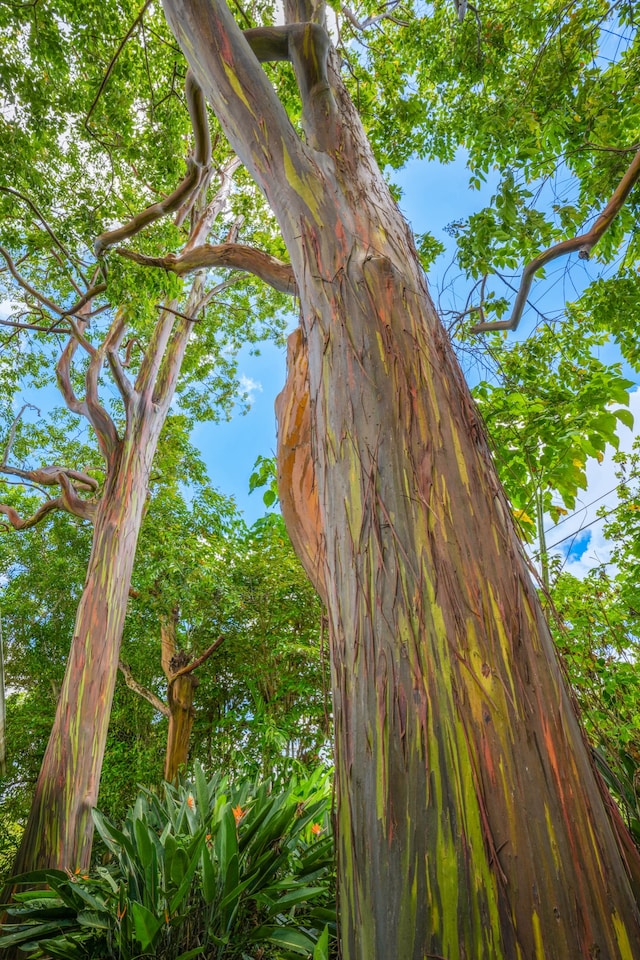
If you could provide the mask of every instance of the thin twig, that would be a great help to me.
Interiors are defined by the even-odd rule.
[[[97,93],[93,101],[85,118],[84,125],[89,130],[89,121],[94,110],[104,90],[109,78],[124,47],[141,21],[152,0],[146,0],[146,1],[119,45],[108,66]]]

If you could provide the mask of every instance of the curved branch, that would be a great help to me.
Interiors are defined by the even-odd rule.
[[[80,518],[93,522],[96,514],[96,504],[88,500],[84,500],[78,496],[66,473],[61,472],[58,482],[59,482],[62,492],[60,499],[62,508],[71,514]]]
[[[71,380],[71,362],[78,345],[78,340],[71,336],[61,354],[56,367],[56,379],[66,405],[69,410],[88,419],[87,407],[85,402],[78,399],[75,394]],[[87,319],[81,318],[79,322],[78,327],[83,329],[87,324]]]
[[[68,310],[62,311],[62,316],[66,318],[77,313],[90,301],[107,289],[107,283],[101,283],[93,286]]]
[[[133,677],[130,667],[119,659],[118,664],[119,669],[123,675],[126,685],[140,696],[148,701],[158,712],[162,713],[165,717],[169,717],[169,709],[167,705],[157,697],[154,693],[143,686]]]
[[[56,376],[59,388],[69,410],[87,419],[94,429],[103,455],[108,462],[118,442],[118,435],[112,420],[100,404],[97,395],[97,382],[104,359],[106,347],[113,330],[113,325],[102,347],[98,350],[85,339],[84,332],[89,323],[88,313],[89,301],[83,307],[84,312],[75,321],[70,315],[66,318],[74,330],[56,365]],[[85,400],[81,401],[76,397],[71,380],[71,364],[79,342],[86,349],[91,358],[85,377]]]
[[[97,257],[109,247],[133,236],[151,223],[177,210],[196,193],[207,173],[211,152],[211,145],[204,96],[192,71],[188,69],[185,84],[185,94],[195,140],[194,155],[187,158],[187,172],[183,180],[173,192],[162,201],[149,206],[134,216],[129,222],[118,228],[101,233],[95,241],[94,250]]]
[[[640,178],[640,149],[639,149],[605,208],[589,231],[579,236],[561,242],[547,249],[527,264],[523,272],[511,318],[506,321],[487,322],[474,325],[471,329],[471,333],[502,330],[513,330],[517,329],[536,272],[550,262],[560,257],[578,251],[580,259],[589,259],[591,251],[611,225],[624,204],[630,192]]]
[[[225,0],[162,0],[168,23],[216,114],[232,147],[267,196],[272,196],[277,183],[293,178],[302,185],[312,182],[316,170],[274,89],[250,48]]]
[[[170,674],[170,682],[174,681],[178,678],[190,674],[203,664],[224,641],[224,638],[221,634],[217,639],[200,657],[176,671]]]
[[[302,115],[303,125],[310,145],[320,150],[329,150],[336,145],[336,106],[329,82],[327,68],[331,44],[327,31],[318,22],[301,22],[281,26],[256,28],[244,31],[244,35],[259,62],[289,60],[293,64],[302,102]]]
[[[52,301],[37,291],[26,281],[18,271],[9,253],[4,247],[0,245],[0,253],[4,258],[11,274],[19,285],[28,293],[53,312],[61,316],[64,314],[64,310],[57,305]]]
[[[99,488],[99,482],[86,473],[53,465],[27,470],[10,467],[3,463],[0,467],[0,472],[26,480],[41,487],[59,485],[63,474],[68,481],[74,481],[79,490],[96,492]]]
[[[125,373],[123,364],[119,356],[119,349],[127,329],[127,325],[123,316],[119,316],[117,330],[113,338],[107,338],[106,349],[107,358],[116,384],[121,395],[125,403],[129,400],[133,393],[133,386]],[[130,353],[127,346],[127,354]]]
[[[47,467],[31,471],[20,471],[4,467],[3,472],[20,476],[26,479],[48,485],[59,484],[61,491],[61,495],[44,503],[28,518],[22,519],[13,507],[0,503],[0,510],[8,519],[10,524],[17,530],[27,529],[34,526],[54,510],[62,510],[82,519],[94,521],[96,506],[94,502],[80,498],[71,482],[70,476],[81,477],[83,488],[97,489],[97,483],[87,475],[57,467]]]
[[[151,257],[120,247],[115,251],[141,265],[163,269],[181,276],[201,269],[213,267],[239,269],[253,274],[280,292],[296,296],[296,284],[291,266],[258,249],[235,243],[226,243],[217,245],[204,244],[178,256],[170,254],[165,257]]]
[[[15,509],[5,504],[0,503],[0,513],[4,514],[8,519],[12,527],[17,530],[22,530],[30,528],[34,526],[42,520],[47,515],[55,510],[63,509],[62,497],[47,501],[39,507],[37,511],[31,516],[23,520],[19,515]]]
[[[89,363],[85,377],[85,398],[86,416],[94,429],[99,445],[107,463],[111,463],[111,458],[119,442],[117,430],[113,421],[98,399],[98,379],[103,366],[108,344],[115,322],[100,349],[96,350]]]

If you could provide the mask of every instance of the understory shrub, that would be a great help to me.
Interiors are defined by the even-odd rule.
[[[335,941],[335,902],[332,837],[330,827],[330,783],[325,771],[277,787],[270,782],[230,781],[217,775],[208,781],[202,767],[195,766],[193,778],[174,786],[165,783],[162,796],[142,789],[120,829],[95,810],[95,827],[108,852],[105,861],[87,875],[43,869],[13,879],[17,887],[45,883],[48,888],[15,893],[15,902],[6,908],[10,918],[0,933],[0,949],[17,946],[30,957],[64,958],[68,960],[95,960],[99,958],[183,960],[201,956],[209,960],[287,960],[301,957],[328,960]]]

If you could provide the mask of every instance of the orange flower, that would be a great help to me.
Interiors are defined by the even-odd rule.
[[[311,832],[316,836],[319,836],[323,831],[323,829],[320,824],[316,823],[314,823],[311,828]]]
[[[190,793],[187,797],[187,801],[186,801],[189,808],[193,810],[195,809],[195,802],[193,797]]]
[[[237,806],[233,807],[232,810],[234,817],[236,825],[238,825],[245,815],[246,811],[242,809],[240,804],[238,802]]]

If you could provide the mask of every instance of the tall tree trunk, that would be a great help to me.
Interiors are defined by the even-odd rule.
[[[199,682],[192,672],[175,675],[177,671],[189,665],[189,656],[183,652],[176,650],[176,631],[179,614],[177,608],[171,617],[161,620],[161,655],[162,665],[167,681],[168,727],[164,771],[164,779],[169,782],[174,782],[181,768],[185,767],[188,761],[190,740],[195,714],[193,703],[195,690]]]
[[[331,58],[325,72],[328,38],[318,23],[246,33],[261,59],[292,59],[302,96],[306,143],[299,140],[223,0],[164,0],[169,22],[235,149],[263,189],[280,223],[297,281],[308,370],[311,445],[325,558],[322,577],[331,626],[338,807],[337,843],[342,944],[346,960],[424,960],[425,956],[461,960],[613,958],[629,960],[640,955],[640,917],[630,881],[640,878],[639,859],[628,847],[625,855],[601,794],[475,408],[428,294],[411,236],[373,160],[362,126]],[[317,525],[293,522],[292,540],[302,542]],[[307,563],[312,546],[300,551]]]
[[[14,866],[14,873],[46,867],[87,869],[89,865],[93,828],[91,810],[96,805],[132,569],[148,488],[149,475],[163,418],[150,406],[138,414],[138,429],[130,431],[117,456],[112,475],[96,513],[92,549],[82,596],[79,604],[70,652],[53,726],[38,779],[30,814]]]

